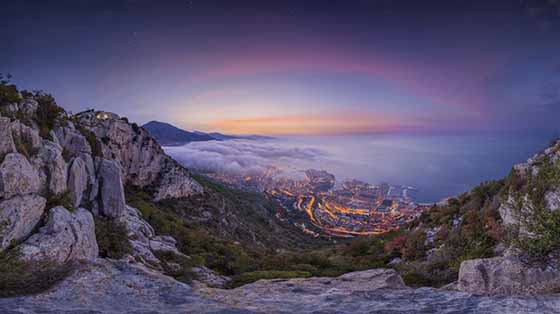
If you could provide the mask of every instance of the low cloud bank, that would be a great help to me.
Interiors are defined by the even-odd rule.
[[[325,152],[316,148],[287,146],[280,142],[274,141],[231,140],[227,141],[194,142],[178,147],[166,147],[164,151],[188,168],[206,172],[221,172],[233,175],[261,175],[271,167],[278,167],[281,171],[280,176],[302,177],[301,171],[312,167],[315,161],[328,156]]]

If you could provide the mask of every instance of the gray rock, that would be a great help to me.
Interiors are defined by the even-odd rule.
[[[32,159],[32,163],[39,172],[43,174],[44,178],[42,181],[46,182],[48,191],[49,194],[58,195],[67,191],[67,184],[68,172],[67,165],[62,155],[62,147],[54,142],[48,141],[44,141],[44,143],[40,148],[38,154]]]
[[[545,203],[548,209],[552,211],[556,211],[556,210],[560,209],[560,190],[558,189],[557,189],[553,191],[549,191],[545,193]]]
[[[20,103],[19,104],[19,109],[24,116],[34,116],[38,108],[38,103],[34,99],[26,98]]]
[[[93,217],[91,213],[85,209],[81,208],[72,213],[63,207],[59,206],[49,210],[47,222],[39,231],[19,246],[23,258],[27,260],[50,260],[55,262],[62,263],[69,261],[88,260],[93,260],[97,257],[99,253],[95,235],[95,225]]]
[[[10,199],[0,202],[0,251],[7,247],[14,241],[21,241],[28,237],[40,221],[44,211],[46,203],[46,200],[42,197],[35,195],[26,195],[24,196],[16,196]]]
[[[120,218],[120,219],[125,225],[128,231],[128,237],[133,249],[133,256],[135,260],[151,267],[160,268],[161,266],[161,261],[155,256],[154,252],[159,251],[171,252],[180,256],[185,256],[176,249],[176,241],[173,237],[167,236],[156,235],[154,230],[141,216],[138,210],[130,206],[126,206],[126,215]]]
[[[476,296],[466,293],[428,288],[414,289],[378,289],[376,284],[369,287],[364,282],[361,290],[347,290],[340,287],[337,278],[326,278],[318,283],[316,278],[304,279],[316,282],[313,289],[306,289],[306,284],[289,280],[276,280],[251,284],[233,290],[212,289],[205,286],[190,286],[176,281],[139,265],[99,259],[93,264],[87,265],[51,290],[40,295],[14,298],[0,298],[0,313],[15,311],[28,314],[92,313],[101,314],[141,313],[160,314],[289,314],[386,314],[478,313],[516,313],[520,314],[541,313],[554,314],[560,307],[560,299],[557,295],[534,297],[502,297]]]
[[[164,199],[183,197],[203,192],[202,186],[197,181],[193,180],[185,169],[181,167],[170,167],[162,176],[159,182],[158,188],[154,199],[157,201]]]
[[[125,200],[123,184],[121,173],[121,169],[115,161],[102,159],[99,164],[99,184],[101,196],[100,209],[100,213],[104,216],[111,218],[117,218],[122,217],[125,213]]]
[[[42,139],[39,134],[38,130],[32,128],[24,124],[19,121],[15,121],[11,123],[12,136],[16,137],[22,142],[24,142],[28,144],[30,148],[31,148],[29,152],[30,154],[39,150],[42,145]]]
[[[508,254],[508,256],[483,259],[468,260],[461,263],[457,288],[461,291],[478,294],[501,294],[505,295],[522,294],[549,293],[560,291],[560,271],[549,268],[544,269],[526,264],[517,256]]]
[[[220,275],[206,267],[202,266],[200,267],[193,267],[191,271],[195,274],[196,280],[197,280],[211,287],[222,288],[232,279],[229,277]]]
[[[92,151],[90,146],[86,139],[79,131],[74,128],[73,124],[68,123],[70,124],[65,127],[60,127],[55,129],[55,133],[58,140],[61,145],[65,149],[73,156],[77,156],[81,154],[87,154],[91,155]]]
[[[154,139],[150,137],[146,131],[141,128],[135,128],[130,124],[116,115],[105,112],[86,112],[76,116],[78,125],[87,129],[95,134],[101,140],[103,158],[117,161],[121,167],[123,183],[140,187],[151,186],[155,188],[155,200],[184,197],[202,192],[202,188],[182,166],[166,155]]]
[[[23,195],[35,193],[38,193],[40,189],[40,181],[38,173],[24,156],[18,153],[10,153],[5,156],[4,160],[0,166],[0,198],[8,199],[17,195]]]
[[[15,152],[16,151],[12,136],[12,132],[10,120],[9,118],[0,116],[0,158],[9,153]],[[2,160],[0,159],[0,163]]]
[[[68,180],[68,188],[70,193],[70,197],[74,208],[79,207],[82,202],[83,196],[88,186],[88,174],[86,168],[85,162],[80,158],[74,158],[70,164]]]

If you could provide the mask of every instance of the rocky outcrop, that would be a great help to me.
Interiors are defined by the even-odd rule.
[[[39,175],[26,158],[26,157],[18,153],[10,153],[5,156],[0,168],[0,199],[8,199],[14,196],[38,193],[40,189],[40,184]]]
[[[202,187],[190,176],[189,172],[174,160],[165,154],[157,142],[143,129],[112,113],[88,111],[75,116],[76,125],[85,129],[95,135],[101,148],[101,154],[104,159],[116,161],[121,166],[123,183],[141,187],[150,187],[154,192],[155,199],[178,198],[188,196],[202,192]],[[59,131],[59,133],[68,133],[69,131]]]
[[[0,251],[6,248],[14,242],[16,243],[27,238],[39,223],[44,212],[46,201],[44,198],[36,195],[26,195],[24,196],[16,196],[10,199],[6,200],[0,202]]]
[[[191,270],[195,276],[196,280],[201,282],[210,287],[219,288],[223,288],[232,278],[225,276],[219,274],[208,268],[204,266],[199,267],[193,267]]]
[[[157,268],[161,268],[161,262],[153,253],[158,251],[171,252],[177,255],[185,256],[176,249],[176,241],[173,237],[167,236],[158,236],[150,225],[146,221],[142,219],[138,210],[127,205],[125,215],[121,219],[128,231],[128,237],[133,249],[133,257],[140,262]]]
[[[121,169],[117,162],[110,160],[101,160],[98,167],[99,187],[100,198],[99,207],[100,213],[105,216],[111,218],[117,218],[122,217],[125,213],[125,200],[123,182],[121,175]]]
[[[24,259],[29,260],[50,260],[55,262],[64,263],[70,261],[87,260],[91,261],[97,257],[99,252],[95,236],[95,225],[93,217],[91,213],[85,209],[81,208],[72,213],[60,206],[50,209],[46,225],[41,228],[38,233],[32,235],[29,239],[19,246]]]
[[[483,259],[466,260],[461,264],[457,288],[461,291],[478,294],[499,294],[503,295],[524,294],[531,294],[554,293],[560,291],[560,260],[557,261],[558,265],[540,265],[540,267],[529,264],[523,261],[519,256],[513,255]]]
[[[0,116],[0,158],[6,154],[16,151],[14,142],[12,136],[12,131],[10,122],[9,118]],[[1,163],[1,158],[0,161]]]
[[[44,182],[47,190],[45,194],[58,195],[66,192],[67,188],[68,167],[62,155],[62,146],[50,141],[45,141],[43,145],[39,149],[38,154],[31,160],[41,177],[41,182]]]
[[[184,197],[184,196],[203,192],[202,187],[195,181],[191,178],[187,170],[181,167],[177,167],[174,161],[167,161],[162,174],[158,182],[158,187],[155,196],[155,200],[158,201],[163,199]]]
[[[75,208],[79,207],[81,203],[88,186],[89,179],[85,163],[81,158],[74,158],[71,162],[68,173],[69,173],[68,180],[68,187],[72,204]]]

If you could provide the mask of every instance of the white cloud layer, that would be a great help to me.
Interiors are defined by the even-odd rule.
[[[268,141],[231,140],[224,141],[193,142],[183,146],[175,147],[164,147],[167,153],[186,167],[206,172],[222,172],[235,175],[259,175],[272,166],[280,168],[283,176],[302,176],[301,171],[313,167],[314,162],[327,156],[324,151],[315,148],[287,146],[280,142],[272,140]]]

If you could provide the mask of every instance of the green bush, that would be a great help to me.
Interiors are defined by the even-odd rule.
[[[79,132],[85,137],[92,150],[92,155],[95,157],[101,157],[103,156],[102,145],[97,138],[95,134],[91,131],[85,128],[80,126],[81,127],[78,127]]]
[[[39,126],[39,132],[41,137],[45,139],[49,139],[49,132],[52,130],[62,114],[66,111],[57,105],[55,100],[53,96],[42,91],[38,91],[33,94],[33,99],[37,100],[38,106],[36,114],[36,119]]]
[[[531,209],[524,213],[518,212],[519,216],[524,218],[522,222],[522,228],[525,228],[528,233],[516,232],[517,237],[513,239],[514,244],[528,252],[530,255],[538,259],[544,257],[554,250],[560,249],[560,212],[556,211],[552,211],[546,207],[545,196],[547,192],[555,189],[560,186],[560,162],[554,162],[547,156],[543,156],[539,161],[539,170],[536,175],[527,177],[516,190],[511,189],[510,192],[519,200],[517,210],[521,211],[522,207],[527,206],[521,200],[523,199],[522,195],[527,194],[532,205]]]
[[[19,102],[21,98],[16,85],[10,83],[11,76],[9,74],[5,77],[0,73],[0,106]]]
[[[257,271],[253,272],[249,272],[238,275],[232,278],[232,280],[227,284],[227,288],[234,288],[257,281],[263,279],[279,279],[302,278],[306,278],[311,277],[311,273],[303,271]]]
[[[0,252],[0,297],[12,297],[24,295],[30,295],[40,293],[49,289],[72,273],[75,268],[74,264],[57,264],[53,262],[45,261],[24,261],[20,259],[18,252],[13,250],[9,252]]]
[[[99,255],[102,257],[117,259],[123,258],[127,255],[132,253],[132,247],[129,241],[127,233],[127,229],[125,225],[112,219],[109,219],[97,217],[95,220],[95,228],[96,238],[99,248]]]
[[[62,206],[70,211],[74,211],[75,209],[71,200],[69,191],[59,194],[48,195],[47,198],[47,203],[46,208],[50,209],[58,206]]]

